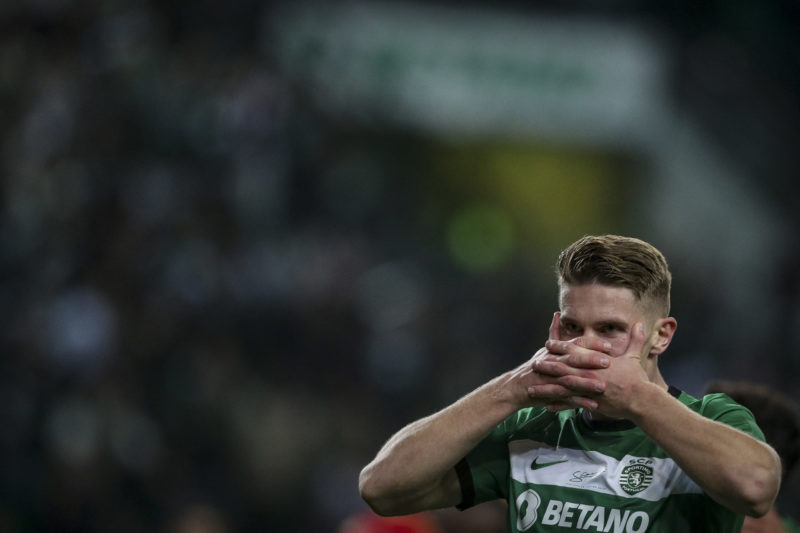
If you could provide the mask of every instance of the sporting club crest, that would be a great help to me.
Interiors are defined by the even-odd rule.
[[[633,495],[643,491],[652,484],[653,472],[653,468],[644,464],[631,464],[623,469],[620,476],[620,487],[628,494]]]

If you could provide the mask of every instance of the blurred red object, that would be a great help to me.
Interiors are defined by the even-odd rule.
[[[428,513],[421,513],[410,515],[394,517],[383,517],[375,514],[370,511],[365,511],[348,517],[341,525],[337,533],[443,533],[435,518]]]

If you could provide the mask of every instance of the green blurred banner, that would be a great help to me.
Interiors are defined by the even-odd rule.
[[[453,134],[533,136],[598,144],[629,144],[655,120],[663,106],[666,60],[657,39],[640,27],[591,18],[545,18],[463,8],[380,2],[350,2],[342,4],[283,6],[272,13],[263,46],[288,73],[307,86],[314,99],[331,111],[370,121],[377,119]]]

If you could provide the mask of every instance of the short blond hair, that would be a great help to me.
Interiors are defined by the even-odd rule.
[[[670,294],[672,277],[663,254],[651,244],[636,238],[614,235],[585,236],[572,244],[561,252],[558,258],[556,267],[559,287],[566,285],[578,285],[596,282],[605,285],[630,288],[639,301],[650,300],[663,316],[668,316],[670,308]]]

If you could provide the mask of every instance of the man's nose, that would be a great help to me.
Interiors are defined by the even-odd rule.
[[[596,332],[590,329],[584,329],[582,337],[588,338],[586,339],[598,338],[599,336]]]

